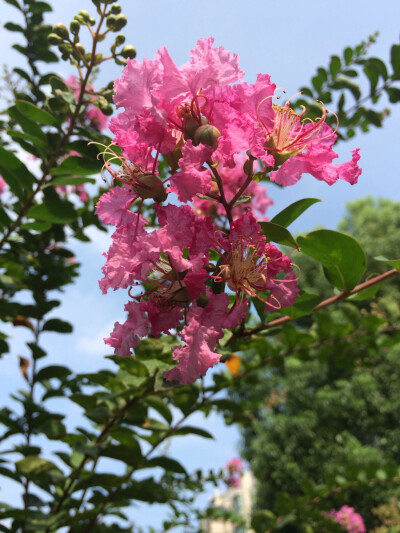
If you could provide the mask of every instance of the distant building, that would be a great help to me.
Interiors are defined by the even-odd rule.
[[[229,521],[221,519],[214,519],[203,520],[201,526],[202,531],[209,533],[247,533],[252,532],[250,527],[252,499],[255,488],[254,476],[250,472],[246,472],[242,475],[239,487],[229,487],[226,491],[220,492],[217,488],[210,502],[210,506],[233,511],[244,519],[247,525],[246,527],[240,526]]]

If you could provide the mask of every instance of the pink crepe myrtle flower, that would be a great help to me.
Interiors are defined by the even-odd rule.
[[[173,358],[179,362],[173,369],[164,373],[164,377],[168,380],[176,380],[183,384],[188,384],[194,381],[200,376],[204,376],[209,369],[220,360],[221,354],[214,352],[218,342],[223,336],[223,328],[234,328],[247,314],[247,301],[233,308],[228,313],[229,298],[227,293],[213,294],[210,290],[207,294],[208,301],[206,307],[201,307],[195,304],[190,308],[187,319],[187,324],[181,332],[181,337],[185,344],[173,349]]]
[[[226,475],[224,476],[224,480],[228,487],[238,488],[240,486],[240,482],[244,472],[244,465],[243,461],[239,458],[234,458],[229,460],[223,469],[226,471]]]
[[[274,156],[276,170],[272,171],[270,178],[277,183],[285,186],[295,184],[304,173],[309,173],[319,180],[324,181],[330,185],[341,179],[351,184],[356,184],[362,171],[357,163],[360,158],[358,149],[352,151],[352,160],[345,163],[333,165],[332,161],[339,156],[332,148],[337,138],[336,132],[326,124],[327,110],[322,103],[322,115],[314,121],[303,117],[305,113],[305,107],[299,115],[290,107],[290,99],[282,106],[272,104],[274,115],[273,123],[259,119],[265,133],[265,148]],[[268,103],[269,99],[261,103],[261,108]]]
[[[252,214],[249,212],[233,222],[229,238],[221,241],[223,261],[219,268],[219,273],[214,279],[218,282],[226,281],[227,285],[236,295],[236,300],[240,301],[246,296],[255,297],[265,302],[267,310],[279,309],[293,304],[298,294],[297,279],[290,258],[282,254],[277,247],[270,243],[266,243],[266,239]],[[267,293],[264,297],[258,293]]]
[[[355,512],[354,508],[346,505],[344,505],[338,511],[332,510],[329,515],[337,522],[344,527],[345,530],[349,533],[366,533],[366,530],[363,519],[361,515]]]

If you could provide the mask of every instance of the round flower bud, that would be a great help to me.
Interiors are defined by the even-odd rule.
[[[75,47],[79,53],[83,56],[85,55],[85,50],[84,46],[80,43],[77,43],[75,46]],[[80,59],[80,56],[79,57]]]
[[[69,39],[69,32],[66,26],[62,23],[56,23],[53,27],[52,33],[54,33],[58,35],[60,37],[65,40]]]
[[[134,59],[136,56],[136,49],[134,46],[130,45],[125,45],[120,53],[125,59],[130,58],[130,59]]]
[[[70,30],[72,34],[76,35],[79,33],[80,29],[80,25],[78,21],[76,20],[72,20],[70,24]]]
[[[78,16],[80,16],[85,22],[89,22],[90,18],[90,14],[85,10],[81,10],[78,12]]]
[[[118,14],[120,15],[109,15],[107,18],[106,22],[107,28],[111,30],[112,31],[119,31],[126,25],[127,21],[127,17],[122,14]]]
[[[201,294],[199,298],[196,301],[196,303],[199,307],[204,308],[207,306],[209,299],[209,297],[204,293],[205,294]]]
[[[53,45],[59,45],[63,43],[64,42],[62,38],[58,35],[54,33],[50,33],[48,36],[48,42]]]
[[[193,144],[196,146],[202,144],[208,145],[216,149],[218,145],[218,139],[221,134],[219,130],[216,127],[209,124],[205,124],[197,128],[194,135],[194,140]]]
[[[167,194],[164,189],[162,181],[156,176],[150,173],[138,173],[136,175],[137,181],[144,185],[142,186],[137,183],[133,184],[133,188],[138,195],[143,199],[149,199],[151,198],[158,202],[163,202],[167,198]]]
[[[120,33],[116,35],[115,40],[115,44],[118,46],[122,45],[125,41],[126,38],[124,34]]]
[[[111,13],[116,14],[120,14],[122,9],[120,5],[118,4],[113,4],[111,7]]]
[[[184,138],[185,140],[189,139],[193,140],[195,132],[199,127],[199,121],[195,118],[193,116],[189,116],[184,119]],[[208,124],[208,120],[204,117],[202,117],[201,121],[202,125],[206,125]]]

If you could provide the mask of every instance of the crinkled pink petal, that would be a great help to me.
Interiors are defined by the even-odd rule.
[[[299,290],[297,284],[297,275],[292,271],[283,278],[279,280],[275,280],[267,279],[267,289],[271,291],[266,304],[266,311],[278,310],[288,306],[293,305],[299,293]]]
[[[170,189],[177,194],[180,201],[185,202],[191,201],[196,194],[204,194],[209,191],[211,184],[211,173],[209,169],[203,168],[203,164],[209,159],[213,151],[212,147],[200,144],[199,146],[193,146],[192,141],[188,140],[182,150],[182,157],[179,161],[181,171],[173,175],[170,179]]]
[[[137,239],[147,235],[144,230],[144,218],[140,215],[136,215],[140,217],[138,225],[134,222],[126,226],[121,226],[116,230],[112,236],[113,241],[107,254],[104,254],[106,258],[106,262],[102,268],[103,278],[98,281],[101,289],[104,295],[110,288],[116,290],[119,288],[126,288],[133,284],[138,275],[138,270],[142,271],[147,268],[147,273],[152,267],[147,263],[143,264],[138,257],[136,246],[140,246]]]
[[[114,328],[109,337],[104,339],[105,343],[115,348],[115,355],[128,356],[132,354],[131,350],[135,348],[140,343],[140,338],[146,336],[148,332],[149,324],[147,316],[140,308],[140,303],[132,301],[125,305],[125,311],[129,312],[129,315],[126,321],[122,325],[118,322],[115,323]]]
[[[161,312],[159,308],[150,301],[141,300],[140,305],[140,310],[147,312],[151,327],[151,336],[159,337],[161,333],[169,334],[171,330],[176,328],[179,324],[181,318],[182,308],[176,307],[166,312]]]
[[[123,70],[121,78],[116,80],[114,84],[115,95],[114,100],[117,107],[123,107],[134,114],[142,114],[144,109],[151,110],[157,102],[153,95],[153,91],[162,82],[162,69],[160,63],[156,60],[152,61],[145,58],[142,62],[135,59],[132,60],[128,59],[126,66]]]
[[[194,304],[188,314],[188,325],[183,328],[181,335],[185,345],[174,348],[173,357],[179,362],[173,369],[164,373],[164,377],[168,380],[177,380],[183,384],[188,384],[194,381],[200,376],[204,376],[209,368],[219,361],[221,355],[213,351],[218,341],[223,335],[223,328],[233,328],[243,317],[247,306],[241,306],[228,313],[229,297],[225,292],[217,295],[210,292],[208,294],[209,300],[207,306],[203,308]]]
[[[109,192],[103,194],[100,198],[97,204],[95,213],[97,214],[104,224],[109,224],[117,226],[127,225],[137,219],[137,214],[136,214],[129,210],[129,206],[139,197],[133,190],[131,186],[125,184],[122,186],[113,187]]]

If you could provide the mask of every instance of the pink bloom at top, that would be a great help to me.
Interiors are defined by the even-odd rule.
[[[344,527],[348,533],[366,533],[366,529],[361,515],[355,512],[354,508],[346,505],[344,505],[339,511],[332,510],[330,514],[334,520]]]
[[[344,180],[351,184],[357,183],[358,178],[362,171],[357,163],[360,158],[358,149],[352,151],[352,160],[348,162],[334,165],[332,161],[339,156],[332,148],[337,136],[333,130],[325,122],[327,111],[323,106],[322,115],[312,123],[303,117],[305,110],[300,114],[295,113],[287,101],[283,107],[273,103],[274,119],[273,125],[268,121],[261,121],[265,134],[264,148],[275,158],[275,167],[280,167],[271,173],[271,180],[281,185],[287,186],[295,184],[304,173],[308,173],[318,179],[331,185],[339,179]],[[263,105],[269,105],[269,98]]]

